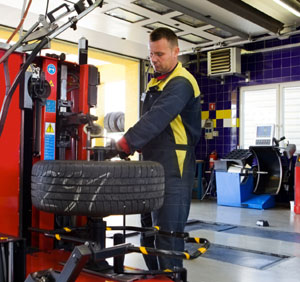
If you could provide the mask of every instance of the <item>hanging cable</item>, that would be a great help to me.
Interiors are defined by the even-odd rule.
[[[48,10],[49,4],[49,0],[47,0],[46,9],[45,13],[45,17],[47,17]]]
[[[21,19],[23,17],[27,3],[27,0],[23,0],[23,3],[21,13]],[[23,32],[23,25],[22,25],[19,31],[19,38],[22,36]]]
[[[28,4],[21,20],[19,24],[15,30],[9,38],[6,43],[9,43],[11,40],[19,30],[23,24],[25,19],[27,15],[32,2],[32,0],[29,0]]]

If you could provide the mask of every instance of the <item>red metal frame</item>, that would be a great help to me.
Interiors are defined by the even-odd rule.
[[[80,86],[79,91],[78,108],[78,112],[80,112],[84,114],[88,114],[90,109],[89,105],[88,104],[88,81],[89,69],[89,65],[80,65]],[[77,154],[78,160],[86,160],[87,158],[87,149],[86,151],[87,143],[87,134],[83,131],[84,125],[80,125],[78,129],[79,140],[78,141],[78,150]],[[78,226],[84,226],[87,222],[87,218],[82,216],[78,216],[77,218],[77,222]]]
[[[21,131],[22,112],[19,108],[19,86],[13,95],[10,108],[7,116],[6,121],[2,135],[0,138],[0,154],[1,158],[0,165],[0,221],[1,229],[6,233],[15,236],[19,236],[19,200],[20,178],[20,153]],[[8,60],[8,64],[11,84],[12,83],[19,70],[23,60],[23,54],[12,54]],[[0,86],[0,104],[2,104],[5,94],[5,88],[4,69],[2,64],[0,68],[0,75],[1,79]],[[3,57],[4,51],[0,50],[0,57]]]
[[[84,114],[88,114],[90,109],[88,103],[88,81],[89,69],[89,65],[80,65],[80,82],[79,97],[78,112],[82,112]],[[81,160],[86,160],[87,158],[87,149],[86,151],[87,143],[87,135],[84,131],[83,129],[84,125],[80,125],[82,126],[79,126],[79,131],[78,152],[78,159]]]
[[[50,95],[47,99],[47,101],[53,101],[56,111],[57,105],[56,107],[57,95],[57,90],[58,84],[57,86],[58,81],[57,77],[58,69],[58,61],[55,59],[45,57],[43,60],[43,66],[42,68],[45,74],[45,78],[49,83],[51,87],[51,91]],[[46,107],[47,106],[43,107],[42,116],[42,137],[41,135],[42,144],[41,159],[44,160],[45,158],[45,132],[47,131],[46,124],[47,123],[52,123],[56,124],[56,112],[57,111],[53,112],[46,111]],[[54,132],[55,134],[55,128],[54,130],[53,128]],[[55,67],[55,71],[54,73],[54,69]],[[55,160],[55,156],[54,154],[54,158]],[[51,66],[52,68],[49,67]],[[54,148],[55,150],[55,145]]]
[[[53,250],[49,252],[42,252],[30,254],[27,255],[27,275],[31,273],[39,271],[45,269],[50,269],[50,268],[61,271],[64,266],[60,263],[67,261],[70,254],[64,251],[60,250]],[[114,280],[109,278],[96,275],[90,274],[86,272],[82,271],[79,276],[76,282],[116,282],[121,280]],[[147,278],[141,279],[136,280],[136,282],[169,282],[174,281],[169,278],[161,275],[154,276],[148,276]]]
[[[41,128],[41,155],[39,158],[35,158],[34,162],[41,160],[50,159],[55,159],[55,138],[56,118],[57,85],[58,81],[57,77],[58,71],[58,63],[57,59],[50,58],[44,57],[42,64],[42,69],[45,74],[45,78],[49,83],[51,87],[51,91],[50,95],[47,100],[48,103],[50,100],[50,106],[47,105],[42,107]],[[54,215],[49,213],[42,212],[33,207],[32,218],[32,226],[42,229],[50,230],[54,229]],[[39,234],[39,236],[35,235],[32,239],[32,243],[34,246],[38,246],[40,250],[48,250],[53,249],[53,239],[49,238],[46,238],[43,234]],[[50,145],[45,138],[51,135],[55,136],[54,137],[54,141]],[[54,154],[52,157],[50,152],[53,150]]]

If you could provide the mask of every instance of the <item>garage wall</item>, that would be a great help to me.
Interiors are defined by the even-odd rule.
[[[202,93],[204,94],[202,112],[202,119],[210,118],[214,120],[215,130],[219,132],[219,136],[211,140],[205,140],[203,136],[196,149],[197,158],[206,160],[208,155],[215,149],[219,157],[223,157],[238,146],[239,138],[239,88],[243,86],[259,85],[263,84],[300,81],[300,47],[296,46],[295,47],[283,48],[283,46],[300,43],[300,35],[296,35],[285,40],[280,40],[276,39],[249,44],[245,48],[250,51],[260,50],[266,48],[279,48],[281,49],[265,52],[257,52],[242,55],[242,74],[250,70],[250,82],[246,84],[244,79],[234,76],[226,77],[223,85],[218,81],[196,73],[196,64],[190,65],[190,70],[196,77]],[[207,61],[200,63],[200,72],[207,73]],[[215,110],[209,110],[209,103],[215,103],[216,107]]]

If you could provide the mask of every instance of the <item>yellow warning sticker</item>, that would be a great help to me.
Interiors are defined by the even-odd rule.
[[[45,124],[45,134],[55,134],[55,123],[51,123],[47,122]]]
[[[51,87],[54,87],[54,84],[52,80],[50,80],[49,83]]]
[[[45,122],[44,137],[45,135],[44,142],[44,159],[47,160],[54,160],[55,158],[55,123],[53,122]]]
[[[46,130],[47,133],[54,133],[54,132],[53,128],[51,124],[49,124]]]

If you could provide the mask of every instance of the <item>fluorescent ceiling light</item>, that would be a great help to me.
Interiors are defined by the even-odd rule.
[[[199,20],[188,15],[182,14],[183,15],[176,16],[171,19],[173,19],[182,23],[186,24],[195,28],[201,27],[202,26],[207,25],[207,24]]]
[[[230,32],[223,30],[219,28],[212,28],[208,29],[204,30],[204,31],[216,36],[223,38],[223,39],[228,38],[233,36]]]
[[[157,3],[152,0],[139,0],[132,2],[132,3],[142,7],[156,13],[163,15],[173,11],[173,10],[159,3]]]
[[[172,31],[176,33],[182,31],[182,30],[171,26],[160,22],[156,22],[152,23],[142,26],[147,28],[153,30],[157,28],[163,27],[171,29]]]
[[[191,34],[187,34],[185,35],[179,36],[179,39],[181,39],[189,42],[194,44],[198,44],[210,41],[206,39],[197,35],[190,33]]]
[[[272,0],[283,7],[298,17],[300,17],[300,11],[288,4],[289,2],[286,3],[286,1],[280,0]]]
[[[118,7],[105,12],[105,14],[119,19],[124,20],[131,23],[135,23],[146,19],[149,19],[145,17],[136,13],[132,12],[122,8]]]

